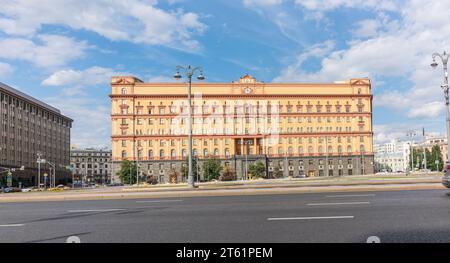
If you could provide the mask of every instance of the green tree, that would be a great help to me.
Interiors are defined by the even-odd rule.
[[[429,168],[432,168],[433,171],[441,171],[443,170],[444,160],[443,162],[441,151],[439,146],[437,145],[433,146],[432,149],[431,154],[430,152],[431,157],[430,159],[432,160]],[[436,160],[439,162],[438,166],[436,166]]]
[[[425,151],[426,157],[427,169],[429,169],[433,171],[441,171],[443,168],[443,162],[440,148],[437,144],[432,147],[431,153],[427,148]],[[416,149],[413,149],[413,164],[415,168],[424,168],[424,162],[423,149],[418,148],[414,148]],[[439,163],[438,168],[436,165],[436,159]]]
[[[127,184],[135,184],[136,182],[136,172],[137,172],[136,168],[136,164],[127,160],[123,160],[121,163],[121,168],[119,172],[117,172],[117,174],[119,177],[122,183]]]
[[[188,175],[188,168],[189,162],[188,164],[188,159],[186,159],[185,164],[181,169],[181,173],[183,177],[183,181],[187,181]],[[195,182],[197,179],[198,174],[197,163],[197,158],[193,158],[192,161],[192,167],[194,179]]]
[[[413,168],[419,168],[419,169],[423,167],[423,149],[419,148],[413,148],[413,157],[412,155],[413,161]],[[411,159],[411,156],[410,157]]]
[[[203,170],[204,178],[208,181],[219,178],[222,168],[220,160],[216,159],[207,159],[203,164]]]
[[[253,163],[249,165],[248,170],[251,175],[256,178],[260,178],[265,176],[265,171],[266,171],[264,162],[258,161],[255,163]]]

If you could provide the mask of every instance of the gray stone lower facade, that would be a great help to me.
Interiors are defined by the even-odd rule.
[[[374,174],[374,155],[343,156],[339,157],[335,156],[329,157],[322,156],[306,157],[298,156],[276,157],[271,157],[264,155],[249,155],[247,156],[236,156],[226,159],[220,159],[223,166],[230,166],[236,173],[237,180],[248,179],[247,167],[252,163],[260,161],[265,164],[267,176],[269,178],[281,177],[306,177],[329,176],[357,175]],[[143,177],[152,176],[156,177],[159,183],[169,183],[174,181],[169,178],[169,171],[174,168],[179,174],[175,182],[181,182],[185,181],[181,174],[182,167],[187,164],[187,160],[156,160],[152,161],[139,161],[140,170]],[[200,181],[203,181],[202,170],[203,162],[208,159],[198,159],[198,169],[200,176]],[[117,173],[120,169],[120,162],[113,162],[113,170]],[[113,182],[121,182],[116,174]]]

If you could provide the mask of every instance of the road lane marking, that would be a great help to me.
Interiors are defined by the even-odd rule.
[[[311,203],[306,205],[309,206],[323,206],[340,205],[357,205],[370,204],[370,202],[343,202],[341,203]]]
[[[352,219],[355,217],[353,216],[329,216],[325,217],[296,217],[278,218],[269,218],[266,220],[271,221],[290,220],[315,220],[332,219]]]
[[[106,212],[123,211],[127,209],[88,209],[86,210],[69,210],[66,212],[70,213],[74,213],[91,212]]]
[[[376,195],[374,194],[362,194],[360,195],[329,195],[325,197],[330,198],[346,197],[373,197]]]
[[[184,200],[145,200],[143,201],[136,201],[136,203],[156,203],[171,202],[181,202]]]
[[[25,226],[25,224],[3,224],[5,225],[0,225],[0,227],[18,227]]]

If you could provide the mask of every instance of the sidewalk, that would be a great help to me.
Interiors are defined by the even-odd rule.
[[[278,179],[268,180],[199,183],[195,189],[188,188],[187,184],[140,186],[103,188],[97,189],[71,190],[62,192],[40,192],[20,193],[0,194],[0,202],[60,201],[77,200],[129,199],[138,198],[190,197],[195,196],[221,196],[244,195],[281,194],[324,192],[395,190],[440,189],[445,189],[441,183],[441,175],[428,175],[392,176],[388,177],[384,176],[353,176],[329,178]]]

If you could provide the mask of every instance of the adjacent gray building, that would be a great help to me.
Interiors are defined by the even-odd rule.
[[[104,184],[112,182],[114,179],[111,178],[111,150],[89,148],[83,149],[77,149],[75,148],[71,150],[70,161],[75,183],[79,183],[83,182],[88,183]]]
[[[68,168],[70,161],[70,131],[73,120],[61,114],[60,110],[53,107],[0,82],[0,166],[10,168],[26,167],[24,171],[16,171],[13,175],[13,185],[18,186],[20,184],[24,186],[30,186],[37,185],[38,177],[38,167],[37,160],[39,152],[42,159],[45,159],[54,164],[56,171],[56,183],[68,183],[70,179],[70,172]],[[41,164],[41,176],[45,173],[50,174],[50,166],[47,164]],[[5,184],[5,176],[1,177],[1,185]],[[40,182],[43,183],[43,177]]]

